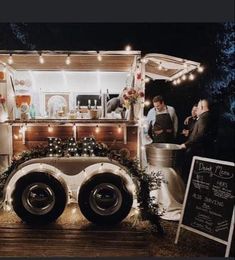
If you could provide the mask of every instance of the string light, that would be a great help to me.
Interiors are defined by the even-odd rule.
[[[118,127],[118,131],[117,129],[118,133],[120,133],[122,132],[122,129],[120,125]]]
[[[11,64],[9,65],[13,64],[14,61],[13,60],[12,54],[10,54],[8,60],[8,64]]]
[[[173,82],[173,85],[177,85],[177,81],[175,79]]]
[[[145,83],[146,83],[150,82],[150,78],[149,77],[145,77]]]
[[[142,58],[144,59],[141,59],[141,62],[145,64],[147,64],[148,60],[146,58]]]
[[[100,130],[98,125],[97,124],[95,131],[97,133],[99,133]]]
[[[145,106],[149,106],[151,102],[148,100],[147,99],[144,103]]]
[[[180,84],[181,82],[180,78],[177,79],[177,84]]]
[[[40,64],[44,64],[44,59],[41,53],[39,56],[39,60]]]
[[[183,75],[181,78],[183,81],[186,80],[187,76],[186,78],[186,75]]]
[[[163,68],[161,64],[160,62],[158,68],[160,70],[164,69]]]
[[[192,74],[190,74],[189,77],[190,80],[194,80],[195,76]]]
[[[71,63],[70,55],[68,53],[68,56],[67,56],[65,61],[66,65],[70,65]]]
[[[102,57],[100,53],[98,53],[97,58],[98,61],[102,61]]]
[[[204,67],[203,66],[199,66],[198,68],[198,72],[201,73],[204,71]]]
[[[126,51],[131,51],[131,46],[129,45],[128,44],[125,48]]]
[[[49,133],[53,132],[53,126],[52,128],[49,124],[48,127],[48,131]]]

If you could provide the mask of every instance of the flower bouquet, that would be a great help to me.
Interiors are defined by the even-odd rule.
[[[140,108],[142,103],[143,105],[144,103],[144,93],[142,89],[136,88],[128,88],[130,89],[126,89],[124,93],[123,92],[124,105],[129,111],[128,116],[128,120],[138,120],[139,118],[139,114],[141,110]]]
[[[123,95],[124,102],[124,106],[128,109],[130,108],[130,105],[135,104],[142,104],[140,103],[144,102],[144,94],[143,90],[139,89],[131,88],[128,89],[127,88]]]

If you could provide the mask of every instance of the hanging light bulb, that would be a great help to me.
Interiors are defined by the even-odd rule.
[[[144,103],[145,106],[149,106],[151,102],[148,100],[147,99]]]
[[[177,79],[177,84],[180,84],[181,82],[180,78]]]
[[[189,77],[190,80],[194,80],[195,76],[192,74],[190,74]]]
[[[100,130],[98,125],[96,125],[96,127],[95,132],[98,133],[99,133]]]
[[[164,69],[163,68],[161,64],[160,62],[158,68],[160,70]]]
[[[8,59],[8,64],[11,64],[9,65],[13,64],[14,61],[13,60],[12,54],[11,53]]]
[[[150,82],[150,78],[149,77],[145,77],[145,83],[146,83]]]
[[[177,85],[177,81],[175,79],[173,82],[173,85]]]
[[[198,68],[198,72],[201,73],[204,71],[204,67],[203,66],[199,66]]]
[[[72,128],[74,132],[76,129],[76,124],[74,123],[73,127]]]
[[[142,58],[144,59],[141,59],[141,62],[145,64],[147,64],[147,62],[148,62],[146,58]]]
[[[186,78],[186,75],[183,75],[181,78],[183,81],[186,80],[187,76]]]
[[[66,65],[70,65],[71,63],[70,55],[68,53],[68,56],[67,56],[65,61]]]
[[[122,132],[122,129],[120,125],[119,125],[117,130],[119,134],[120,133]]]
[[[48,131],[49,133],[53,132],[53,126],[52,128],[49,124],[48,127]]]
[[[131,51],[131,46],[129,45],[128,44],[125,48],[126,51]]]
[[[44,59],[41,53],[39,56],[39,60],[40,64],[43,64],[44,63]]]
[[[98,61],[102,61],[102,57],[100,53],[98,53],[97,58]]]

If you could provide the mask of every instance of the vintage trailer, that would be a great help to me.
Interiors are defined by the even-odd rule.
[[[145,84],[150,79],[161,79],[177,84],[187,76],[193,78],[193,71],[200,68],[200,64],[192,61],[161,54],[148,54],[142,57],[140,51],[126,51],[89,51],[85,52],[77,51],[0,51],[0,92],[2,101],[0,111],[0,175],[4,172],[13,159],[23,152],[32,149],[38,145],[48,145],[48,137],[63,141],[70,138],[77,140],[88,137],[105,144],[113,150],[128,149],[131,158],[138,158],[142,167],[146,164],[144,145],[144,121],[143,110],[145,102],[143,95],[138,95],[145,92]],[[61,215],[67,203],[77,201],[82,212],[89,221],[100,223],[117,223],[126,217],[132,207],[135,196],[135,184],[128,173],[128,169],[107,157],[91,156],[74,153],[70,156],[63,156],[58,149],[44,157],[27,160],[11,171],[4,186],[2,202],[5,208],[13,208],[20,218],[27,222],[44,222],[53,221]],[[133,90],[136,94],[134,107],[127,102],[127,111],[118,109],[108,114],[107,107],[108,99],[118,96],[125,87],[126,91]]]

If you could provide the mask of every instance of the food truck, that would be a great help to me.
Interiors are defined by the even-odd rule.
[[[165,80],[176,86],[187,77],[193,80],[195,70],[200,70],[200,63],[163,54],[150,53],[143,56],[140,51],[126,50],[119,51],[0,51],[0,92],[1,96],[0,113],[0,174],[4,173],[14,159],[22,153],[47,144],[50,152],[39,158],[29,158],[12,169],[3,188],[2,203],[6,209],[13,209],[20,218],[29,223],[54,221],[62,214],[65,207],[70,201],[76,201],[85,217],[89,220],[96,223],[117,223],[126,217],[133,205],[135,185],[126,168],[105,156],[100,157],[94,150],[97,141],[113,150],[125,149],[129,154],[130,158],[138,158],[142,168],[145,161],[145,153],[143,140],[145,127],[143,110],[145,103],[145,86],[148,80]],[[117,99],[121,94],[124,98],[124,108],[120,107],[108,114],[107,103],[112,98]],[[59,145],[68,139],[65,155],[64,148]],[[78,140],[82,140],[82,148],[77,146]]]

